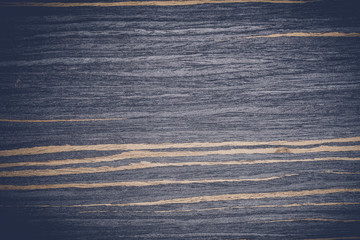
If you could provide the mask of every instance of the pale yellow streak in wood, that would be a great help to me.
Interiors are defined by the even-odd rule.
[[[134,163],[127,165],[116,167],[110,167],[106,166],[93,168],[63,168],[55,169],[33,170],[6,171],[0,171],[0,177],[18,177],[41,176],[51,176],[64,175],[77,174],[96,173],[109,172],[140,169],[162,167],[176,167],[199,166],[204,166],[239,165],[268,164],[277,163],[285,163],[306,162],[329,161],[360,161],[360,158],[346,158],[336,157],[332,158],[331,157],[327,158],[303,159],[281,160],[253,160],[249,161],[245,160],[241,161],[225,161],[203,162],[183,162],[165,163],[161,163],[142,161],[138,163]]]
[[[96,183],[79,183],[57,184],[33,185],[0,185],[0,190],[38,190],[51,189],[74,188],[91,188],[114,187],[140,187],[160,185],[177,184],[202,184],[213,183],[236,182],[248,182],[269,181],[279,179],[284,177],[288,177],[298,175],[296,174],[286,174],[286,175],[263,178],[238,179],[214,179],[192,180],[169,180],[147,181],[140,181],[118,182]]]
[[[127,159],[150,158],[162,158],[185,157],[197,157],[213,155],[226,155],[249,154],[266,154],[279,153],[278,148],[264,148],[262,149],[233,149],[229,150],[207,151],[183,151],[163,152],[141,151],[132,151],[108,156],[100,157],[77,159],[54,160],[37,162],[35,162],[0,163],[0,168],[16,167],[21,166],[54,166],[67,165],[78,164],[91,163],[110,162],[123,160]],[[304,148],[291,149],[291,153],[297,154],[302,153],[327,152],[339,152],[356,151],[360,151],[360,145],[356,146],[348,146],[340,147],[334,146],[330,147],[326,146],[311,148],[302,149]],[[355,158],[344,158],[336,157],[331,159],[337,159],[342,160],[353,159]],[[321,158],[324,159],[328,159],[330,158]]]
[[[88,145],[73,145],[51,146],[46,146],[5,150],[0,150],[0,156],[32,155],[40,154],[53,153],[76,151],[102,151],[125,150],[151,150],[162,149],[185,148],[199,148],[222,147],[228,146],[231,147],[250,146],[269,145],[292,146],[301,146],[322,144],[329,143],[339,143],[356,142],[360,141],[360,136],[348,138],[328,139],[312,140],[290,141],[272,141],[264,142],[266,141],[254,142],[242,141],[220,142],[202,142],[180,143],[172,143],[150,144],[110,144]],[[278,148],[272,151],[282,150]],[[288,150],[292,152],[294,150],[290,149]]]

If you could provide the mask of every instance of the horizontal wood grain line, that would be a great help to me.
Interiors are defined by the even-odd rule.
[[[160,158],[189,157],[197,157],[215,155],[227,155],[250,154],[270,154],[283,153],[300,154],[307,153],[330,152],[337,152],[360,151],[360,145],[356,145],[354,146],[323,146],[311,148],[286,148],[286,150],[282,150],[285,148],[270,148],[248,149],[232,149],[228,150],[206,151],[181,151],[163,152],[141,151],[133,151],[125,152],[118,154],[100,157],[77,159],[53,160],[39,162],[35,161],[31,162],[2,163],[0,164],[0,168],[16,167],[21,166],[54,166],[67,165],[91,163],[110,162],[118,161],[128,159]]]
[[[57,176],[61,175],[84,174],[90,174],[99,173],[120,171],[141,169],[163,167],[178,167],[201,166],[210,166],[243,165],[263,164],[282,163],[288,163],[309,162],[332,161],[360,161],[360,158],[351,158],[331,157],[326,158],[302,159],[280,160],[248,160],[232,161],[192,162],[172,162],[162,163],[142,161],[138,163],[132,163],[128,165],[115,167],[104,166],[100,167],[88,168],[83,167],[77,168],[64,168],[54,169],[32,170],[6,171],[0,171],[0,177],[21,177],[44,176]]]
[[[360,37],[360,33],[353,32],[353,33],[332,32],[317,33],[311,32],[310,32],[294,32],[290,33],[281,33],[277,34],[261,35],[255,36],[239,37],[242,38],[248,39],[251,38],[269,38],[288,37]]]
[[[257,141],[253,142],[247,141],[212,142],[200,142],[178,143],[143,144],[109,144],[87,145],[72,145],[50,146],[43,146],[27,148],[23,148],[7,150],[0,150],[0,156],[34,155],[41,154],[65,152],[76,151],[102,151],[125,150],[149,150],[162,149],[185,148],[225,147],[226,146],[232,147],[245,146],[274,145],[285,146],[301,146],[322,144],[331,143],[343,143],[356,142],[360,141],[360,135],[355,137],[344,138],[328,139],[309,140],[291,141]]]
[[[273,205],[256,205],[238,206],[226,207],[206,208],[188,209],[166,210],[137,210],[133,212],[142,212],[147,213],[151,212],[158,213],[169,213],[190,212],[215,211],[240,209],[257,208],[288,208],[293,207],[314,206],[318,207],[325,206],[337,206],[356,205],[360,205],[360,202],[330,202],[316,203],[312,203],[306,202],[308,203],[295,203],[291,204]],[[80,211],[80,213],[94,213],[107,212],[105,213],[114,212],[119,212],[116,210],[91,210],[89,211]]]
[[[6,122],[23,123],[43,123],[62,122],[78,122],[97,121],[113,121],[122,120],[125,118],[105,118],[103,119],[46,119],[31,120],[7,119],[0,119],[0,122]]]
[[[338,237],[324,238],[320,238],[304,239],[305,240],[341,240],[356,239],[360,239],[360,236],[354,236],[350,237]]]
[[[280,219],[276,220],[260,221],[257,222],[261,223],[271,223],[284,222],[288,222],[305,221],[314,221],[331,222],[340,222],[349,223],[356,222],[360,222],[360,220],[352,219],[333,219],[315,218],[300,218],[296,219]]]
[[[226,194],[220,195],[206,196],[208,195],[201,196],[169,199],[146,202],[115,203],[109,203],[87,204],[82,204],[65,206],[51,205],[41,205],[38,207],[114,207],[137,206],[154,206],[158,205],[179,204],[188,204],[204,202],[232,201],[237,200],[252,200],[256,199],[279,198],[290,198],[308,196],[325,195],[329,194],[342,193],[356,193],[360,192],[360,188],[335,188],[331,189],[317,189],[297,191],[270,192],[252,193]]]
[[[137,210],[133,212],[142,212],[149,213],[147,212],[162,213],[169,213],[190,212],[215,211],[239,209],[258,208],[288,208],[293,207],[314,206],[318,207],[325,206],[337,206],[356,205],[360,205],[360,202],[325,202],[321,203],[296,203],[292,204],[272,205],[259,205],[239,206],[227,207],[205,208],[189,209],[167,210],[153,210],[155,211],[147,210]],[[115,212],[119,212],[116,210],[92,210],[90,211],[80,211],[80,213],[98,213],[105,212],[103,213]]]
[[[227,210],[236,209],[257,208],[288,208],[295,207],[314,206],[318,207],[323,206],[333,206],[354,205],[360,205],[360,202],[330,202],[316,203],[312,203],[306,202],[308,203],[294,203],[290,204],[272,205],[260,205],[240,206],[225,207],[209,208],[190,209],[170,210],[165,210],[145,211],[138,211],[141,212],[147,212],[166,213],[179,212],[208,211]]]
[[[84,189],[89,188],[117,187],[141,187],[161,185],[178,184],[203,184],[214,183],[237,182],[248,182],[269,181],[279,179],[284,177],[288,177],[298,175],[296,174],[287,174],[283,175],[261,178],[237,179],[213,179],[191,180],[168,180],[146,181],[137,181],[115,182],[93,183],[78,183],[56,184],[34,185],[0,185],[0,190],[45,190],[52,189],[75,188],[80,188]]]
[[[137,1],[115,2],[54,2],[47,2],[49,3],[41,2],[4,2],[0,4],[0,6],[6,6],[29,7],[108,7],[131,6],[184,6],[189,5],[212,4],[237,3],[259,3],[294,4],[303,4],[307,3],[321,1],[319,0],[310,0],[306,1],[302,0],[184,0],[180,1],[176,0],[170,0],[166,1]]]
[[[360,174],[360,172],[351,172],[337,171],[328,170],[324,171],[324,173],[331,174],[346,175],[356,175]]]
[[[219,38],[215,38],[214,41],[216,42],[220,42],[239,39],[244,39],[265,38],[271,38],[292,37],[344,37],[349,38],[360,37],[360,33],[354,32],[349,33],[339,32],[293,32],[289,33],[279,33],[264,35],[241,36],[235,37]]]

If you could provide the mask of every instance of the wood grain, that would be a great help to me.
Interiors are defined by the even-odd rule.
[[[97,1],[48,0],[28,2],[14,1],[0,3],[0,96],[0,239],[93,239],[98,240],[131,239],[267,239],[360,239],[360,168],[360,37],[358,2],[354,0],[226,0],[154,1]]]

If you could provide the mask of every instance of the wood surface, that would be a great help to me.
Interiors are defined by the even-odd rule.
[[[116,1],[35,0],[0,2],[0,179],[0,239],[95,239],[215,239],[219,240],[260,239],[268,240],[287,239],[360,239],[360,25],[359,2],[355,0],[223,0]]]

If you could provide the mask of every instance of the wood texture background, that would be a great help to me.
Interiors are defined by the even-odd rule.
[[[297,1],[161,1],[150,2],[78,1],[47,1],[41,2],[0,2],[0,131],[0,223],[2,239],[245,239],[360,239],[360,189],[359,184],[360,164],[360,18],[358,1],[349,0]]]

